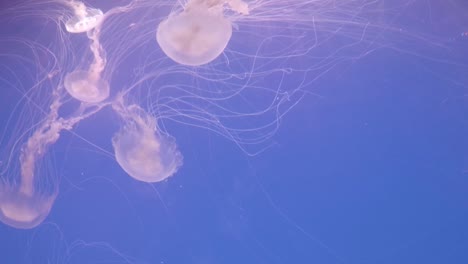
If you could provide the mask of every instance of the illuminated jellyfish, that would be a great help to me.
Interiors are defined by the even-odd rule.
[[[22,98],[11,114],[8,122],[4,128],[4,134],[0,140],[2,144],[2,156],[0,162],[0,173],[1,177],[0,188],[0,221],[14,228],[25,229],[33,228],[41,224],[47,217],[53,205],[58,192],[58,181],[52,168],[45,165],[44,160],[50,147],[58,140],[63,130],[71,130],[75,124],[98,111],[103,106],[94,105],[92,109],[84,104],[67,116],[63,116],[59,113],[62,106],[65,92],[59,84],[59,79],[52,81],[52,76],[48,74],[44,78],[22,93]],[[24,46],[32,49],[34,53],[43,53],[50,54],[50,50],[37,43],[32,44],[14,40],[12,45],[7,46],[19,48],[21,54],[28,53]],[[21,84],[23,80],[19,79],[19,82],[5,82],[7,89],[20,91]],[[18,74],[28,74],[28,68],[17,68]],[[31,64],[36,66],[40,61],[31,60]],[[50,63],[48,67],[54,67],[58,63]],[[12,54],[9,59],[19,56]],[[50,72],[53,72],[53,68],[49,68]],[[3,76],[8,79],[8,74]]]
[[[32,49],[32,54],[42,53],[50,55],[52,62],[44,65],[49,71],[43,72],[46,77],[39,82],[33,85],[30,91],[24,91],[24,99],[31,105],[25,104],[25,109],[18,108],[18,111],[41,114],[41,118],[34,119],[35,115],[29,116],[21,114],[17,117],[34,122],[32,127],[14,126],[21,131],[11,132],[11,149],[7,159],[7,164],[0,171],[2,178],[0,185],[0,221],[14,228],[27,229],[36,227],[44,221],[52,207],[58,192],[58,181],[52,177],[53,171],[46,171],[41,164],[50,147],[60,138],[60,133],[64,130],[71,130],[75,124],[100,110],[105,104],[91,106],[82,104],[77,110],[66,116],[62,116],[59,112],[63,105],[65,90],[73,97],[83,102],[90,103],[97,103],[109,97],[109,84],[99,76],[105,67],[105,60],[99,40],[99,30],[93,30],[88,36],[92,42],[90,46],[94,59],[87,71],[76,70],[66,74],[64,78],[56,78],[57,82],[51,81],[58,66],[67,66],[67,62],[55,55],[52,50],[38,43],[19,40],[9,46],[14,47],[19,44],[23,44]],[[41,62],[32,60],[35,66]],[[85,7],[81,3],[76,7]],[[44,97],[46,91],[51,93]],[[42,101],[50,103],[45,106]],[[57,83],[61,80],[65,81],[61,84]],[[10,89],[18,89],[18,87],[10,87]],[[17,121],[20,125],[24,120]],[[26,53],[23,49],[20,54]],[[22,135],[19,139],[14,137]],[[18,157],[13,156],[18,153]],[[9,128],[5,128],[7,132]]]
[[[46,152],[48,147],[58,139],[62,124],[56,120],[55,115],[58,106],[57,102],[51,106],[51,112],[45,120],[20,148],[19,162],[20,164],[18,169],[10,168],[1,174],[20,174],[13,180],[4,180],[0,187],[0,221],[12,227],[25,229],[32,228],[40,224],[46,218],[50,211],[58,191],[55,186],[49,190],[45,191],[37,185],[38,180],[37,177],[43,177],[43,175],[36,175],[41,172],[37,168],[37,164],[42,159]]]
[[[168,136],[164,135],[157,130],[157,124],[155,118],[150,115],[137,105],[124,105],[123,100],[119,98],[113,105],[114,110],[124,119],[124,126],[112,137],[112,144],[114,148],[115,156],[117,162],[127,174],[137,180],[150,183],[162,181],[175,174],[182,164],[182,156],[178,150],[174,140]]]
[[[160,23],[157,29],[156,39],[159,45],[166,55],[174,61],[184,65],[199,66],[211,62],[223,52],[232,36],[232,26],[230,21],[224,15],[224,5],[226,1],[222,0],[190,0],[185,6],[182,12],[171,15]],[[231,0],[227,2],[232,10],[245,15],[248,14],[248,5],[240,0]]]
[[[64,86],[70,95],[75,98],[83,102],[92,103],[97,103],[102,101],[108,98],[110,91],[109,84],[98,75],[93,72],[89,72],[80,70],[76,70],[66,75],[64,82]]]
[[[72,97],[80,101],[87,103],[98,103],[108,98],[110,93],[110,88],[108,82],[101,77],[101,73],[104,69],[106,63],[101,45],[99,41],[99,35],[100,31],[97,27],[99,22],[103,21],[103,13],[98,9],[87,8],[82,2],[71,2],[71,4],[74,8],[76,15],[66,22],[66,27],[69,32],[73,33],[84,32],[88,32],[87,35],[91,42],[90,47],[94,57],[92,63],[87,71],[76,69],[65,76],[63,85]]]
[[[10,226],[17,228],[32,228],[40,224],[46,217],[49,213],[56,196],[56,189],[50,193],[42,193],[34,187],[36,169],[35,168],[36,164],[43,154],[47,146],[57,140],[58,135],[55,127],[47,131],[46,126],[34,133],[23,147],[20,157],[21,166],[20,171],[21,178],[19,184],[4,182],[0,189],[0,221]]]
[[[175,174],[182,164],[182,157],[173,139],[160,130],[157,124],[163,117],[185,125],[205,128],[233,141],[241,147],[260,144],[270,138],[278,128],[280,119],[307,94],[306,90],[316,78],[336,65],[350,54],[341,55],[347,48],[359,50],[358,44],[364,44],[366,51],[374,39],[366,42],[366,34],[371,30],[368,21],[358,21],[360,10],[366,9],[367,3],[358,6],[360,1],[343,1],[351,6],[330,5],[329,1],[305,1],[301,0],[283,1],[251,1],[252,8],[239,0],[189,0],[183,10],[175,12],[159,24],[156,38],[163,52],[173,60],[185,65],[201,65],[211,62],[224,51],[230,63],[228,68],[214,67],[196,72],[194,68],[165,65],[153,45],[144,45],[154,41],[154,14],[168,5],[163,1],[133,0],[124,8],[111,8],[104,17],[100,11],[87,8],[78,1],[66,1],[76,15],[65,23],[65,28],[71,33],[87,32],[93,59],[88,67],[77,65],[70,58],[83,56],[82,48],[75,54],[65,34],[52,40],[28,31],[31,36],[24,44],[34,49],[25,61],[33,61],[34,69],[25,74],[26,78],[35,75],[34,82],[43,77],[42,82],[32,84],[32,88],[20,94],[22,99],[28,101],[20,122],[30,122],[30,126],[21,129],[10,138],[17,155],[2,159],[5,163],[17,163],[17,171],[7,166],[0,171],[2,182],[0,186],[0,221],[15,228],[34,228],[48,216],[58,191],[56,179],[50,179],[41,164],[50,147],[58,140],[62,131],[72,129],[75,124],[104,107],[107,99],[124,122],[112,139],[116,160],[125,172],[137,180],[147,182],[159,182]],[[117,72],[126,73],[132,69],[143,69],[133,71],[136,85],[112,87],[127,94],[148,91],[147,106],[124,103],[123,99],[109,98],[109,77]],[[60,112],[66,92],[83,103],[78,110],[64,116],[70,109]],[[52,1],[26,1],[29,5],[29,14],[35,14],[41,2],[46,11]],[[132,66],[130,58],[145,57],[145,63]],[[233,22],[240,26],[239,34],[232,38]],[[22,54],[23,50],[13,45],[0,45],[1,49],[11,47]],[[335,36],[344,36],[335,47],[331,45]],[[52,187],[44,192],[40,184],[48,184],[49,179]],[[40,56],[50,58],[46,63],[36,63]],[[111,14],[117,16],[104,25],[103,21]],[[228,42],[238,44],[226,53]],[[31,17],[20,11],[17,19]],[[32,23],[28,20],[16,25],[21,27]],[[22,73],[9,69],[15,77]],[[47,40],[38,48],[35,43]],[[44,10],[42,18],[50,18]],[[164,114],[152,116],[160,110]]]
[[[29,229],[37,226],[44,221],[51,209],[56,195],[36,195],[33,189],[27,189],[27,183],[21,185],[20,189],[16,189],[13,187],[5,185],[0,188],[0,221],[9,226],[20,229]],[[27,179],[23,180],[27,182]]]
[[[56,142],[62,130],[71,130],[75,124],[109,103],[123,121],[118,132],[112,137],[115,158],[124,171],[137,180],[147,182],[159,182],[175,174],[182,164],[182,157],[173,139],[160,130],[157,123],[167,119],[174,123],[209,130],[232,141],[248,154],[254,155],[269,147],[271,137],[278,131],[282,118],[302,100],[315,93],[312,89],[324,75],[346,61],[354,62],[382,47],[392,47],[403,52],[406,47],[397,46],[412,34],[405,35],[400,25],[393,27],[386,22],[384,1],[363,0],[351,1],[281,0],[248,0],[249,6],[241,0],[188,0],[181,10],[177,9],[161,22],[157,28],[156,39],[162,51],[154,48],[154,22],[157,12],[168,11],[169,1],[133,0],[127,6],[111,8],[105,15],[78,2],[68,1],[76,16],[66,22],[65,27],[70,33],[86,32],[94,60],[86,68],[67,59],[84,55],[81,47],[75,55],[62,30],[58,29],[60,36],[42,45],[53,52],[33,50],[30,61],[43,55],[55,58],[52,62],[37,64],[37,72],[32,70],[24,75],[47,80],[20,94],[29,104],[22,117],[31,122],[30,126],[20,131],[10,138],[19,155],[2,159],[3,163],[18,163],[18,170],[2,169],[0,191],[0,221],[17,228],[31,228],[40,224],[50,211],[58,190],[42,191],[39,183],[47,182],[46,171],[38,169],[50,146]],[[69,116],[62,116],[59,110],[67,93],[81,102],[80,109]],[[111,76],[116,86],[111,88],[139,99],[131,104],[111,97],[109,83]],[[23,14],[35,14],[40,2],[48,9],[51,1],[38,1],[26,1],[30,11],[20,11],[14,20],[31,17]],[[197,66],[212,62],[224,52],[226,60],[208,67],[180,67],[160,57],[165,54],[179,64]],[[30,32],[21,32],[32,36],[25,42],[27,47],[34,47],[31,43],[50,40]],[[18,23],[18,27],[31,24],[29,20]],[[29,117],[29,113],[40,113],[40,117]],[[15,45],[0,45],[0,49],[11,47]],[[50,18],[44,10],[42,18]],[[103,23],[111,14],[116,16]],[[20,72],[9,70],[19,76]]]
[[[48,148],[58,140],[62,130],[69,130],[79,121],[96,112],[99,108],[94,109],[85,113],[86,108],[81,108],[69,118],[59,118],[58,111],[62,104],[58,96],[50,107],[50,111],[46,116],[45,120],[40,125],[21,147],[19,158],[19,179],[14,181],[3,181],[0,187],[0,221],[12,227],[24,229],[33,228],[42,223],[49,213],[58,192],[57,186],[53,186],[46,191],[41,189],[41,180],[36,177],[43,177],[45,176],[36,174],[41,173],[36,167],[48,150]],[[5,173],[16,173],[15,169]]]
[[[101,21],[103,17],[103,12],[99,9],[87,7],[83,2],[71,0],[70,2],[64,2],[72,7],[74,12],[74,16],[73,16],[66,21],[65,26],[66,30],[71,33],[81,33],[89,31],[96,27]]]

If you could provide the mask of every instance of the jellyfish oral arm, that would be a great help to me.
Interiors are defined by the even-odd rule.
[[[56,121],[52,121],[44,124],[40,129],[35,131],[22,148],[20,157],[21,169],[21,181],[20,190],[23,194],[32,196],[34,192],[33,184],[34,180],[34,175],[36,161],[41,158],[47,150],[48,146],[54,143],[58,140],[60,136],[60,132],[63,128],[63,126],[60,122]]]
[[[71,130],[75,124],[99,111],[104,105],[87,112],[83,115],[83,109],[80,108],[75,115],[67,119],[60,118],[58,114],[58,110],[62,104],[57,98],[51,105],[51,111],[44,122],[28,139],[21,149],[20,160],[20,169],[21,173],[20,190],[24,195],[32,196],[34,193],[34,183],[35,167],[38,160],[44,156],[49,146],[55,143],[59,138],[62,130]]]
[[[106,61],[104,55],[103,57],[104,52],[101,45],[100,46],[99,37],[99,32],[100,31],[96,30],[89,34],[89,37],[92,42],[90,46],[90,48],[92,52],[94,57],[94,62],[90,65],[89,72],[92,74],[99,76],[104,69],[106,64]]]

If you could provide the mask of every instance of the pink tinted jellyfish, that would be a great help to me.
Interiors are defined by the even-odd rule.
[[[19,159],[20,163],[19,168],[19,180],[9,181],[5,179],[0,187],[0,221],[14,228],[25,229],[33,228],[40,224],[46,218],[50,211],[58,191],[55,186],[46,191],[38,184],[39,180],[37,178],[42,171],[37,168],[37,164],[43,157],[49,145],[58,140],[60,130],[62,130],[64,124],[56,120],[53,115],[48,115],[47,119],[28,139],[21,148]],[[18,173],[17,170],[10,169],[3,173]],[[54,103],[51,107],[52,112],[58,105]]]
[[[56,175],[52,166],[47,166],[48,152],[51,146],[59,140],[62,131],[71,129],[79,122],[100,110],[104,105],[93,105],[92,108],[82,103],[76,110],[66,115],[60,112],[66,92],[61,84],[61,78],[53,78],[50,74],[59,63],[56,56],[51,56],[53,63],[47,63],[48,70],[40,73],[46,75],[31,87],[25,88],[24,84],[28,82],[27,78],[18,78],[16,74],[25,74],[38,73],[36,68],[32,69],[28,66],[35,67],[41,62],[37,60],[27,60],[32,65],[20,64],[12,64],[23,66],[7,72],[4,76],[5,80],[14,79],[4,82],[5,88],[20,92],[20,99],[12,109],[4,108],[11,111],[6,123],[2,130],[3,134],[0,138],[1,147],[0,168],[0,221],[9,226],[20,229],[29,229],[40,225],[46,218],[50,212],[58,193],[59,180]],[[21,40],[12,40],[11,43],[5,41],[7,47],[13,48],[7,60],[27,58],[28,53],[39,53],[52,54],[48,48],[38,43],[25,42]]]
[[[173,139],[157,131],[157,126],[155,118],[150,115],[137,105],[124,105],[123,100],[117,100],[113,105],[114,110],[124,119],[124,126],[112,137],[112,144],[114,148],[115,156],[116,160],[123,170],[134,179],[145,182],[152,183],[162,181],[175,174],[182,164],[182,156],[177,147]]]
[[[110,92],[110,88],[108,82],[102,79],[97,73],[84,71],[80,70],[75,70],[65,76],[64,82],[64,86],[70,95],[76,99],[83,102],[90,103],[97,103],[102,101],[108,98]]]
[[[71,0],[71,1],[64,2],[73,9],[74,15],[67,20],[65,24],[66,30],[70,33],[83,33],[91,30],[97,26],[101,21],[103,17],[103,12],[99,9],[94,8],[86,7],[84,3],[77,1]]]
[[[60,131],[68,125],[57,120],[55,115],[60,103],[56,101],[51,106],[51,111],[44,121],[34,132],[21,147],[19,158],[19,168],[15,170],[12,166],[1,172],[3,174],[20,174],[13,180],[9,180],[4,177],[0,187],[0,221],[14,228],[25,229],[33,228],[42,223],[49,213],[56,197],[58,191],[56,186],[53,182],[49,184],[49,188],[44,188],[44,183],[36,177],[44,177],[44,175],[37,175],[45,172],[37,168],[38,163],[44,156],[49,146],[58,140]],[[48,173],[54,173],[49,171]]]
[[[248,14],[248,5],[240,0],[231,0],[227,1],[221,0],[189,0],[182,12],[172,14],[160,23],[157,29],[156,39],[163,52],[170,58],[176,62],[185,65],[196,66],[205,64],[214,60],[223,52],[231,38],[232,32],[232,26],[230,21],[224,15],[224,6],[226,2],[233,11],[243,14]]]
[[[28,229],[33,228],[41,224],[48,215],[52,207],[56,195],[37,194],[30,184],[32,181],[32,177],[28,184],[26,178],[19,188],[15,189],[14,187],[3,184],[0,188],[0,221],[9,226],[19,229]]]
[[[52,171],[45,170],[40,166],[50,146],[58,140],[63,130],[71,130],[75,124],[99,111],[103,105],[90,109],[86,106],[82,106],[70,116],[65,118],[60,116],[58,112],[62,105],[61,96],[56,96],[53,101],[48,112],[38,126],[21,147],[19,151],[19,169],[17,170],[12,166],[0,171],[3,180],[0,185],[0,221],[12,227],[22,229],[28,229],[36,227],[43,222],[48,215],[52,207],[58,192],[58,180],[52,176],[43,174],[53,174]],[[3,178],[4,174],[19,174],[19,177],[10,176],[9,178]],[[16,149],[17,142],[14,145]],[[15,163],[15,161],[7,161]]]
[[[91,40],[90,48],[93,54],[94,59],[87,71],[77,69],[65,75],[63,84],[65,88],[72,97],[82,102],[89,103],[98,103],[108,98],[110,93],[110,88],[108,82],[101,77],[101,74],[104,69],[106,64],[104,54],[99,39],[99,28],[100,24],[104,19],[104,13],[99,9],[87,7],[81,2],[73,0],[65,3],[72,8],[75,15],[65,22],[65,27],[69,33],[78,33],[87,32],[87,37]]]

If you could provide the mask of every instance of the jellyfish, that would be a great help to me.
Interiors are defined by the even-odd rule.
[[[176,62],[184,65],[195,66],[206,64],[214,60],[223,52],[232,36],[232,27],[231,23],[223,14],[224,5],[225,1],[219,0],[191,0],[186,5],[183,11],[179,13],[172,14],[158,25],[156,39],[163,52],[170,58]],[[240,0],[227,1],[231,9],[242,14],[248,14],[248,5]]]
[[[103,12],[99,9],[94,8],[86,7],[84,3],[77,1],[65,2],[72,7],[74,12],[74,16],[73,16],[66,21],[65,26],[66,30],[70,33],[81,33],[89,31],[96,27],[101,21],[103,17]]]
[[[178,172],[183,159],[174,139],[159,128],[158,123],[169,120],[195,128],[204,128],[232,140],[240,147],[258,145],[266,141],[278,129],[279,121],[303,96],[302,92],[309,83],[304,78],[317,70],[324,71],[336,64],[340,58],[328,52],[328,43],[311,41],[305,37],[320,31],[311,25],[310,12],[318,8],[309,2],[255,1],[257,9],[251,9],[241,0],[189,0],[181,12],[176,12],[161,22],[157,29],[156,38],[163,52],[171,59],[181,64],[197,66],[212,62],[224,51],[230,41],[238,41],[236,48],[244,51],[237,53],[231,69],[212,68],[196,72],[191,68],[164,64],[152,45],[143,45],[152,41],[154,31],[152,15],[164,5],[162,1],[134,1],[122,8],[113,8],[104,15],[101,11],[88,8],[76,1],[68,1],[76,15],[64,24],[69,33],[86,32],[92,57],[88,63],[81,47],[74,51],[66,33],[57,28],[60,36],[55,39],[36,35],[32,30],[25,33],[32,35],[22,44],[31,49],[30,57],[20,63],[32,62],[24,76],[31,79],[31,87],[22,91],[20,98],[25,102],[25,109],[16,108],[24,122],[30,122],[30,126],[20,128],[7,142],[15,147],[17,156],[7,157],[20,169],[16,170],[2,164],[0,191],[0,221],[15,228],[33,228],[41,224],[50,212],[58,192],[57,179],[51,180],[51,189],[43,190],[40,184],[47,184],[49,172],[40,167],[50,149],[59,139],[63,131],[71,131],[75,125],[110,104],[123,122],[111,139],[116,161],[125,172],[136,180],[151,183],[163,181]],[[120,97],[112,97],[109,85],[110,80],[116,72],[133,74],[128,87],[115,80],[116,86],[111,88],[131,96],[135,94],[147,99],[146,109],[141,102],[127,103]],[[241,17],[238,21],[244,30],[239,40],[231,39],[234,18]],[[76,111],[62,108],[68,95],[82,102]],[[0,48],[12,48],[15,52],[10,59],[25,58],[24,49],[15,45],[0,45]],[[19,64],[12,64],[5,72],[12,74],[14,80],[8,83],[17,84],[21,72],[12,70]],[[271,20],[281,21],[280,32],[269,32]],[[301,57],[318,64],[295,63],[294,59]],[[333,36],[342,27],[340,23],[336,28],[325,30]],[[301,17],[292,12],[299,7],[306,6]],[[315,53],[310,52],[311,44],[325,48]],[[85,59],[78,65],[68,58],[81,57]],[[15,22],[18,27],[29,26],[31,21]],[[103,24],[108,15],[122,15]],[[40,4],[30,4],[32,15]],[[45,63],[37,63],[42,55],[48,58]],[[42,1],[47,12],[50,1]],[[244,41],[245,36],[250,37],[251,44]],[[363,42],[361,34],[356,34],[359,41]],[[58,23],[48,23],[44,26],[54,26]],[[265,39],[276,45],[272,48]],[[7,82],[1,77],[2,85]],[[5,125],[6,132],[11,126]],[[48,13],[41,18],[49,18]],[[294,7],[288,9],[284,5]]]
[[[23,146],[21,150],[20,161],[20,179],[19,184],[8,183],[4,182],[0,188],[0,221],[15,228],[22,228],[26,229],[35,227],[41,223],[49,213],[56,195],[56,190],[49,194],[43,193],[35,189],[36,165],[39,159],[41,159],[49,145],[55,142],[59,136],[60,124],[50,120],[41,126],[28,140]]]
[[[105,67],[106,63],[104,52],[99,40],[100,35],[100,31],[98,27],[98,22],[100,22],[104,19],[102,11],[98,9],[92,9],[85,7],[84,3],[78,2],[79,3],[72,2],[72,6],[73,6],[77,15],[73,19],[80,16],[87,21],[91,19],[97,23],[87,24],[90,27],[84,27],[83,23],[75,25],[74,29],[78,27],[88,32],[87,36],[91,42],[89,47],[93,55],[93,61],[86,71],[77,69],[65,75],[64,82],[63,84],[65,88],[72,97],[82,102],[89,103],[97,103],[107,99],[110,93],[110,88],[108,82],[100,76]],[[67,29],[70,27],[70,19],[66,24]],[[75,34],[78,31],[68,31]],[[98,13],[98,15],[93,15]]]
[[[123,170],[129,175],[135,179],[144,182],[152,183],[162,181],[175,174],[182,164],[182,155],[178,150],[174,140],[156,130],[157,127],[156,120],[137,105],[131,105],[125,106],[122,100],[117,100],[113,105],[114,110],[124,119],[124,126],[113,136],[112,141],[116,160]]]
[[[2,87],[12,86],[8,90],[21,91],[19,97],[27,107],[11,107],[29,126],[17,128],[4,124],[4,130],[16,129],[12,135],[0,137],[1,149],[9,157],[0,159],[0,221],[16,228],[32,228],[44,221],[50,211],[58,192],[56,184],[46,190],[41,189],[41,184],[47,184],[49,172],[40,166],[63,131],[71,131],[76,124],[108,105],[119,115],[119,129],[113,136],[109,135],[116,161],[125,172],[136,180],[151,183],[163,181],[177,173],[182,164],[182,156],[175,141],[159,125],[169,122],[194,129],[203,129],[230,140],[248,155],[255,155],[269,148],[282,120],[299,103],[316,94],[314,89],[326,73],[339,69],[342,63],[353,62],[381,48],[394,47],[399,51],[408,50],[407,54],[421,54],[400,44],[413,35],[403,32],[401,25],[388,24],[381,1],[365,0],[336,2],[308,0],[258,0],[245,2],[241,0],[187,0],[182,9],[179,2],[175,1],[175,11],[161,21],[154,33],[155,14],[173,6],[169,1],[131,0],[124,6],[110,8],[105,14],[101,10],[90,8],[75,0],[39,0],[11,6],[3,15],[15,26],[0,30],[16,34],[12,39],[25,45],[21,47],[15,44],[2,45],[11,38],[0,38]],[[75,13],[64,25],[69,34],[54,23],[31,23],[30,19],[38,12],[41,17],[38,22],[50,19],[54,22],[62,21],[64,2]],[[69,42],[80,38],[68,37],[79,32],[89,40],[89,58],[78,41],[76,46]],[[61,107],[69,96],[81,102],[76,111]],[[204,65],[215,61],[221,54],[225,54],[226,64],[212,64],[208,67],[183,67]],[[30,30],[18,32],[10,28],[47,27],[48,31]],[[18,67],[25,64],[32,64],[23,73]],[[56,38],[40,33],[57,31]],[[14,147],[15,151],[3,150],[4,144]],[[2,58],[9,50],[15,51],[6,59]],[[23,47],[33,49],[26,56]],[[10,169],[9,163],[17,163],[15,169]],[[160,49],[154,47],[155,36]],[[75,65],[77,56],[84,58]],[[12,75],[11,79],[3,77],[5,73]],[[163,57],[169,57],[175,64]],[[127,103],[131,97],[135,101]]]
[[[64,86],[70,95],[75,98],[83,102],[92,103],[96,103],[100,102],[104,100],[109,97],[110,89],[109,84],[98,75],[84,71],[80,70],[76,70],[66,75],[64,82]]]
[[[65,130],[69,131],[78,123],[82,120],[87,118],[100,110],[105,104],[91,108],[86,105],[82,105],[68,116],[64,117],[58,113],[63,104],[60,88],[53,93],[54,98],[49,107],[48,112],[36,105],[33,106],[37,112],[45,112],[43,117],[36,127],[32,127],[33,132],[21,146],[19,149],[19,170],[15,170],[13,165],[5,170],[0,171],[0,174],[20,174],[4,178],[0,184],[0,221],[14,228],[23,229],[31,229],[41,224],[46,218],[50,212],[58,193],[58,181],[53,176],[41,174],[53,174],[53,172],[39,169],[38,167],[51,146],[60,138],[60,134]],[[15,139],[14,147],[21,139]],[[13,149],[11,153],[17,153]]]
[[[20,189],[16,189],[12,186],[4,185],[0,187],[0,221],[9,226],[19,229],[28,229],[33,228],[42,223],[49,213],[52,207],[56,195],[54,194],[47,195],[39,194],[35,194],[34,190],[31,187],[32,177],[30,180],[26,179],[21,185]]]

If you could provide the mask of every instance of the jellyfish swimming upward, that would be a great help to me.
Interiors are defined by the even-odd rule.
[[[5,106],[10,115],[2,125],[0,163],[0,222],[15,228],[29,229],[38,226],[47,218],[59,193],[62,175],[55,169],[52,152],[59,147],[62,134],[78,137],[76,126],[106,109],[119,128],[108,136],[110,149],[105,151],[113,154],[115,162],[126,174],[138,181],[149,183],[165,181],[178,172],[184,160],[175,139],[169,132],[179,127],[187,129],[204,129],[233,142],[242,151],[250,155],[260,153],[271,145],[270,139],[278,129],[282,117],[306,96],[313,94],[310,90],[316,80],[336,66],[382,46],[391,46],[381,33],[385,28],[392,35],[392,26],[383,23],[381,1],[367,0],[323,1],[309,0],[189,0],[185,1],[133,0],[117,6],[97,8],[76,0],[35,1],[27,0],[5,7],[5,15],[16,16],[9,22],[32,26],[30,31],[10,33],[18,35],[0,41],[0,55],[3,61],[1,84],[18,102]]]

